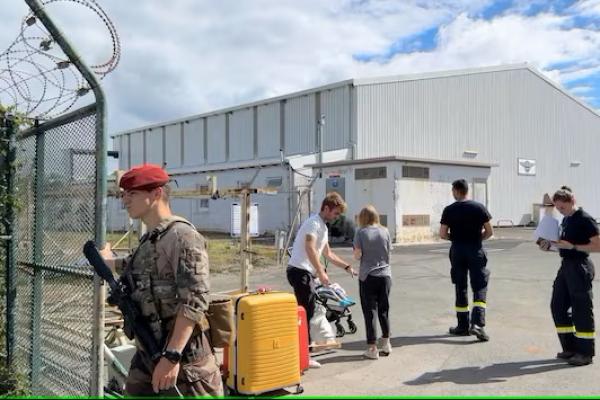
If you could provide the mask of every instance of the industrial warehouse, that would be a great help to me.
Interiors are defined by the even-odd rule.
[[[163,164],[174,180],[174,189],[199,189],[207,186],[207,177],[216,176],[219,187],[239,188],[243,187],[274,188],[277,194],[253,194],[251,229],[256,236],[289,229],[297,214],[301,221],[317,209],[325,193],[334,190],[340,193],[348,203],[347,217],[353,221],[364,204],[374,204],[396,242],[418,242],[435,237],[443,208],[452,201],[450,182],[463,177],[470,183],[472,198],[486,205],[492,215],[493,225],[526,225],[537,222],[539,205],[544,195],[567,183],[577,194],[577,201],[594,217],[600,217],[600,185],[595,184],[598,167],[600,115],[528,64],[520,64],[442,72],[347,80],[290,94],[113,134],[114,150],[119,151],[119,170],[144,163]],[[236,199],[199,197],[195,199],[172,198],[173,213],[186,217],[202,231],[236,233]],[[108,209],[108,230],[127,230],[128,218],[118,199],[110,198]]]

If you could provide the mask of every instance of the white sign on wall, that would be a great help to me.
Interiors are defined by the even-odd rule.
[[[536,174],[536,160],[534,159],[528,159],[518,158],[518,174],[521,175],[535,176]]]
[[[230,235],[233,237],[239,237],[241,230],[241,207],[239,203],[233,203],[231,209],[231,228]],[[258,203],[253,203],[250,208],[250,214],[249,229],[251,237],[259,237],[258,222]]]

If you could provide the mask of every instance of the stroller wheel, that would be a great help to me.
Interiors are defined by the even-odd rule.
[[[342,324],[338,322],[336,324],[336,337],[342,337],[344,336],[346,332]]]
[[[353,334],[357,332],[357,327],[355,323],[351,320],[348,320],[348,323],[349,333]]]

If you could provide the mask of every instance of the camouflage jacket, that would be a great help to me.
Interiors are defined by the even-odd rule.
[[[164,220],[155,228],[142,237],[138,248],[124,260],[124,271],[122,277],[131,290],[131,295],[149,324],[158,343],[163,343],[173,325],[177,314],[197,323],[197,327],[202,330],[206,330],[207,322],[204,314],[208,308],[209,300],[209,266],[206,240],[192,225],[183,218],[173,216]]]

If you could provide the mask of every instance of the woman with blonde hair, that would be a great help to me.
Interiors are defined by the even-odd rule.
[[[391,270],[389,262],[391,247],[391,240],[388,230],[380,224],[379,214],[371,204],[362,209],[358,216],[360,229],[356,232],[354,240],[354,257],[360,261],[359,280],[360,299],[365,322],[367,337],[367,349],[363,355],[370,359],[379,359],[379,354],[376,342],[377,337],[376,320],[376,314],[382,329],[382,354],[387,356],[391,353],[389,313],[389,296],[391,285]]]

